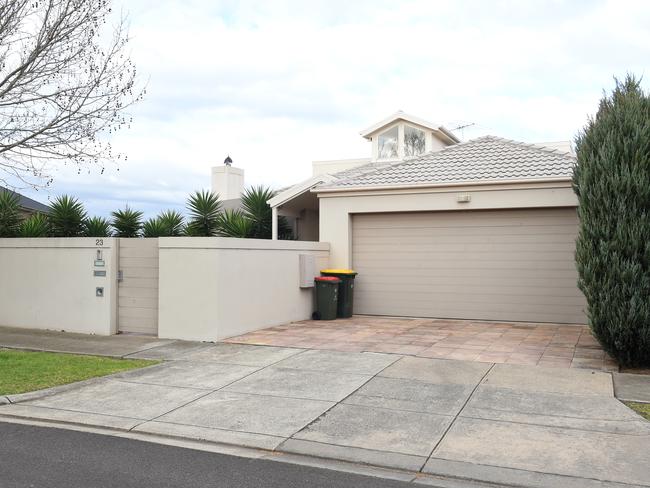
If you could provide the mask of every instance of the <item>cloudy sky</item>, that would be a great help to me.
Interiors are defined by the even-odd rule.
[[[113,139],[114,148],[128,155],[128,162],[108,167],[104,174],[59,170],[49,190],[22,192],[43,201],[66,192],[82,198],[91,212],[102,216],[127,203],[151,215],[165,208],[181,208],[189,192],[210,186],[210,169],[230,154],[236,165],[245,169],[247,183],[282,187],[310,176],[312,160],[366,157],[370,154],[369,144],[359,136],[359,131],[399,109],[452,128],[473,122],[472,128],[457,132],[463,140],[488,134],[529,142],[571,140],[595,109],[603,90],[613,87],[613,77],[630,72],[650,78],[645,71],[650,59],[650,4],[646,1],[388,1],[326,1],[114,0],[116,8],[128,13],[132,39],[128,49],[147,88],[147,97],[132,110],[133,126]]]

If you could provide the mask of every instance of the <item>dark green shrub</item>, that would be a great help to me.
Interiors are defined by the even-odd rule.
[[[254,226],[254,222],[242,212],[238,210],[226,210],[220,214],[218,220],[218,226],[217,235],[226,237],[247,238],[252,234]]]
[[[275,195],[274,191],[267,187],[261,186],[246,189],[241,199],[244,215],[250,219],[252,223],[251,231],[247,237],[261,239],[271,239],[272,235],[272,210],[270,206],[267,202]],[[292,233],[285,217],[279,215],[278,220],[278,237],[281,239],[292,239]]]
[[[142,220],[143,212],[130,209],[127,204],[124,210],[118,210],[111,213],[112,217],[111,225],[114,230],[114,235],[117,237],[140,237],[143,225]]]
[[[75,237],[82,236],[84,232],[84,224],[86,217],[86,212],[82,203],[75,198],[67,195],[63,195],[56,198],[52,204],[48,217],[50,225],[50,232],[53,237]]]
[[[20,220],[20,214],[19,199],[18,195],[10,191],[0,190],[0,237],[15,237],[18,231]]]
[[[213,236],[217,234],[219,213],[221,209],[221,204],[219,200],[219,196],[208,191],[197,191],[188,198],[187,206],[189,213],[189,221],[187,225],[186,234],[194,236]]]
[[[602,99],[596,116],[591,120],[577,138],[577,163],[574,173],[574,188],[579,200],[580,229],[576,245],[576,260],[579,273],[579,286],[587,299],[589,324],[594,334],[607,352],[624,365],[650,364],[650,100],[634,77],[628,76],[624,82],[618,82],[612,94]]]
[[[166,228],[164,224],[159,217],[154,217],[156,218],[151,218],[145,221],[143,225],[142,230],[143,237],[148,238],[154,238],[166,236]]]
[[[84,223],[84,235],[88,237],[110,237],[112,233],[111,230],[111,225],[108,219],[101,217],[91,217],[86,219]]]
[[[50,230],[49,221],[47,216],[37,212],[21,222],[18,229],[18,236],[28,238],[37,238],[48,237]]]
[[[182,215],[178,212],[174,210],[168,210],[161,213],[158,217],[165,229],[164,236],[171,236],[171,237],[183,235],[184,225],[184,219]]]

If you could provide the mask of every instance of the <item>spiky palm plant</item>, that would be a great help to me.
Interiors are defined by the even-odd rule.
[[[219,236],[230,237],[245,238],[249,237],[253,230],[254,226],[253,221],[249,218],[240,210],[226,210],[220,214],[218,221],[218,228],[217,233]]]
[[[18,195],[12,192],[4,190],[0,190],[0,237],[14,237],[18,231],[18,229],[20,222],[20,216],[19,199]]]
[[[84,235],[88,237],[110,237],[112,232],[111,231],[111,224],[109,220],[105,218],[101,217],[90,217],[85,220],[84,225]]]
[[[143,224],[142,221],[143,212],[134,210],[127,205],[124,210],[118,210],[111,213],[112,217],[111,225],[114,230],[114,235],[117,237],[139,237],[141,233]]]
[[[63,195],[56,198],[51,206],[51,210],[48,216],[51,231],[51,235],[55,237],[77,237],[83,235],[84,229],[84,223],[87,215],[83,205],[80,201],[73,197],[67,195]]]
[[[163,237],[167,236],[167,228],[165,224],[160,217],[155,217],[149,219],[144,222],[142,229],[143,237],[148,238],[152,238]]]
[[[182,215],[178,212],[174,210],[168,210],[161,213],[158,218],[161,221],[165,228],[165,236],[172,236],[170,237],[180,236],[183,234],[184,224],[184,219]]]
[[[250,234],[246,237],[261,239],[270,239],[272,236],[272,209],[267,202],[277,193],[267,187],[261,186],[247,188],[241,198],[242,208],[244,213],[252,222],[252,228]],[[292,239],[292,233],[285,217],[279,215],[278,220],[278,236],[282,239]]]
[[[217,227],[219,215],[221,208],[221,203],[218,195],[208,191],[197,191],[188,198],[187,207],[189,212],[188,233],[194,236],[212,236],[216,235],[218,227]]]
[[[48,217],[46,215],[39,213],[31,215],[31,216],[20,223],[17,234],[20,237],[33,238],[44,237],[48,237],[50,229]]]

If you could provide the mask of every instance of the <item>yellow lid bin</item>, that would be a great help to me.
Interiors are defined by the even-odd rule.
[[[352,316],[353,312],[353,290],[355,277],[358,273],[351,269],[321,269],[321,275],[339,278],[341,280],[339,284],[338,294],[337,317],[344,318],[348,318]]]

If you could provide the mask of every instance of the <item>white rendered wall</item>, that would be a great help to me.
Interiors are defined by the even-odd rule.
[[[218,194],[221,200],[239,199],[244,190],[244,170],[242,169],[226,165],[212,167],[212,192]]]
[[[159,337],[188,340],[213,341],[276,325],[309,318],[313,310],[313,288],[299,288],[299,254],[315,254],[318,270],[329,265],[329,244],[322,243],[225,238],[159,238]]]
[[[116,334],[116,250],[114,238],[33,238],[19,239],[0,239],[0,326],[54,330],[103,335]],[[94,267],[97,250],[101,250],[104,267]],[[96,297],[96,287],[104,287],[104,297]],[[93,276],[93,270],[106,271],[106,277]]]
[[[324,174],[333,174],[367,164],[371,161],[370,158],[363,158],[359,159],[348,159],[340,160],[318,161],[312,161],[312,176],[318,176]]]

